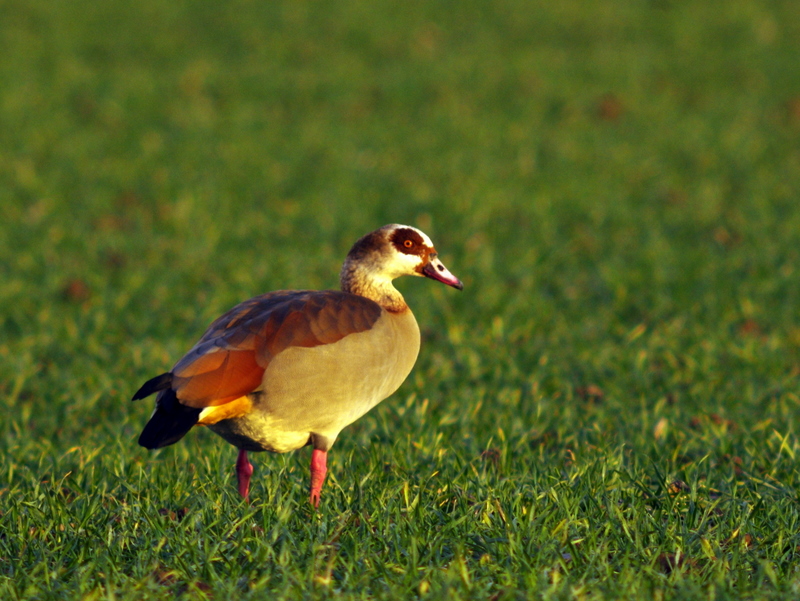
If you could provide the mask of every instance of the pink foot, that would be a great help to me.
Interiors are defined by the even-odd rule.
[[[321,491],[325,478],[327,470],[326,465],[327,452],[322,450],[314,449],[312,453],[311,466],[311,479],[310,502],[315,509],[319,507]]]
[[[238,490],[241,496],[247,501],[249,501],[249,485],[251,476],[253,472],[253,467],[248,460],[246,450],[240,450],[236,462],[236,469],[238,481]]]

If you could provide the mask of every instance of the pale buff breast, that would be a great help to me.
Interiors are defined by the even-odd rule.
[[[349,335],[334,343],[309,348],[290,347],[273,358],[264,374],[262,386],[249,396],[255,409],[246,416],[224,420],[210,426],[214,431],[233,444],[248,450],[290,451],[306,445],[312,437],[316,446],[330,448],[341,430],[397,390],[411,371],[418,355],[420,344],[419,328],[410,310],[397,314],[384,311],[370,330]]]

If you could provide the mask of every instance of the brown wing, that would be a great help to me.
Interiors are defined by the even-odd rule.
[[[378,304],[361,296],[335,291],[277,291],[253,298],[238,305],[212,323],[201,339],[172,369],[172,388],[181,404],[196,408],[218,406],[237,399],[257,389],[261,384],[264,372],[271,359],[285,349],[293,346],[310,347],[333,343],[350,334],[368,330],[380,316],[381,310]]]

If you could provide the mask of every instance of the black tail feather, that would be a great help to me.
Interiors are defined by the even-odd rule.
[[[163,393],[162,398],[159,398],[155,411],[146,425],[139,438],[138,443],[145,448],[152,449],[161,448],[173,444],[181,439],[197,422],[202,409],[189,407],[181,404],[177,399],[173,390],[169,389]]]
[[[151,379],[144,383],[132,398],[133,402],[170,387],[172,382],[172,372],[167,372]]]

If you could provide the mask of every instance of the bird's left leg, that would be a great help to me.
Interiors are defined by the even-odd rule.
[[[326,462],[327,456],[327,451],[314,449],[312,453],[311,464],[311,475],[310,502],[316,510],[319,506],[321,491],[327,472]]]
[[[253,467],[247,457],[247,451],[240,448],[236,463],[236,468],[238,483],[238,490],[241,496],[247,501],[249,501],[249,489],[250,479],[253,473]]]

